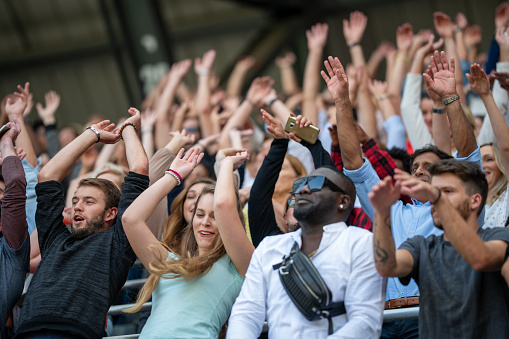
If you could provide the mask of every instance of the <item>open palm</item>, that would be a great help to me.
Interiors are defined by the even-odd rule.
[[[343,67],[341,63],[337,57],[333,59],[330,55],[328,59],[324,62],[327,72],[321,71],[321,74],[326,83],[331,96],[335,102],[342,101],[340,100],[348,99],[348,79]]]

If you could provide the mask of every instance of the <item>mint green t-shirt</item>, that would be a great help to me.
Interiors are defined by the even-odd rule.
[[[232,307],[240,291],[244,279],[239,275],[229,257],[225,255],[212,265],[212,267],[205,275],[187,282],[180,278],[176,279],[170,279],[160,278],[152,294],[152,311],[141,333],[140,338],[217,338],[222,327],[229,317]],[[169,257],[175,257],[170,252]]]

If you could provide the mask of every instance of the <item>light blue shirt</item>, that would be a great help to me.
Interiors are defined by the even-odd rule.
[[[38,182],[38,176],[40,169],[40,158],[37,159],[38,164],[35,168],[29,164],[25,157],[22,161],[23,168],[24,170],[27,183],[26,190],[27,199],[26,202],[26,217],[28,225],[28,229],[30,234],[36,229],[35,215],[37,208],[37,198],[35,188]]]
[[[229,317],[232,307],[241,289],[244,278],[238,274],[228,255],[224,255],[214,263],[208,272],[201,277],[186,281],[181,278],[170,279],[160,278],[152,294],[152,311],[141,333],[140,338],[213,338],[217,338],[222,327]],[[174,254],[170,253],[168,260],[176,258]]]
[[[391,208],[392,233],[396,248],[399,248],[404,241],[416,235],[420,235],[427,237],[433,234],[439,235],[444,232],[434,226],[432,217],[430,211],[430,202],[422,203],[412,198],[413,205],[409,204],[406,205],[399,199]],[[364,159],[364,163],[358,170],[350,170],[344,169],[344,173],[354,182],[361,205],[363,209],[370,218],[374,221],[374,212],[368,198],[368,194],[373,186],[377,184],[380,180],[374,169],[367,159]],[[398,298],[407,297],[419,296],[419,290],[413,278],[407,286],[402,285],[398,278],[389,278],[387,284],[386,300],[390,300]],[[465,158],[457,158],[457,160],[465,160],[478,163],[482,169],[480,149],[478,146],[477,149]],[[484,209],[479,218],[480,226],[484,223]]]

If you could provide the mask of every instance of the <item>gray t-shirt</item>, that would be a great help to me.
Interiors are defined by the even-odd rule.
[[[400,249],[408,250],[414,258],[414,265],[410,275],[400,279],[403,284],[407,284],[410,278],[414,278],[420,289],[419,335],[423,338],[509,338],[509,289],[499,271],[493,272],[482,272],[474,270],[458,253],[450,242],[444,240],[443,235],[439,236],[432,235],[426,238],[422,236],[416,236],[406,241],[401,245]],[[478,234],[485,242],[492,240],[502,240],[509,243],[509,229],[501,228],[490,229],[479,229]]]

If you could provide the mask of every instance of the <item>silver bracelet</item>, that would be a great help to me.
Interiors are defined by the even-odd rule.
[[[177,186],[181,185],[181,181],[179,177],[176,174],[169,170],[167,170],[166,169],[165,174],[168,174],[172,176],[177,182]]]
[[[96,143],[100,141],[100,135],[99,131],[95,128],[91,126],[90,126],[85,129],[89,130],[88,129],[92,130],[96,135],[97,137],[97,139]]]

